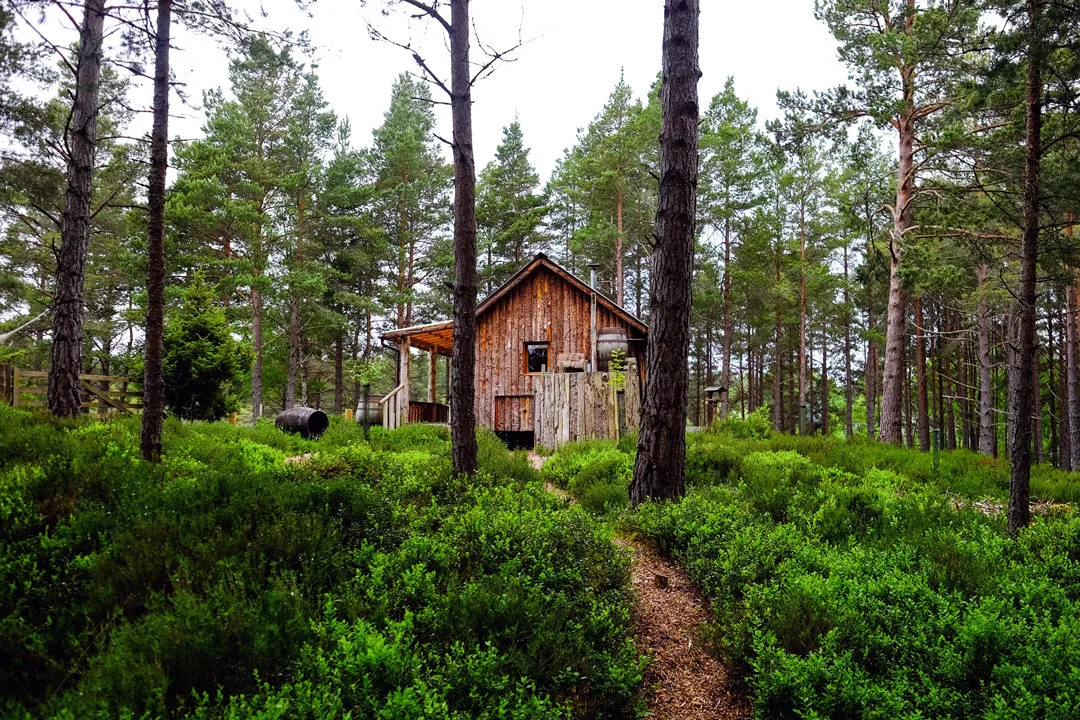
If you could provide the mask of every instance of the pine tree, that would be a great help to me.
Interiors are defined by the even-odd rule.
[[[481,285],[488,294],[518,269],[523,261],[539,251],[546,249],[546,239],[542,231],[547,211],[544,197],[538,193],[539,178],[529,159],[529,151],[525,144],[520,124],[516,120],[503,129],[503,138],[496,150],[496,156],[483,170],[478,178],[477,195],[477,215],[482,267],[479,277]]]
[[[394,320],[397,327],[406,327],[431,314],[425,306],[432,302],[421,295],[440,267],[431,261],[439,241],[446,240],[451,168],[443,159],[433,137],[434,116],[428,87],[403,73],[392,87],[390,106],[384,116],[384,122],[375,132],[369,160],[375,189],[375,211],[377,220],[387,230],[393,253],[387,268],[390,302],[396,309]],[[436,293],[444,296],[443,288]]]

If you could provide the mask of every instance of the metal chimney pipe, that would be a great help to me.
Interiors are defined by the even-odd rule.
[[[597,288],[597,264],[590,264],[590,280],[591,296],[590,319],[590,371],[595,372],[597,367]]]

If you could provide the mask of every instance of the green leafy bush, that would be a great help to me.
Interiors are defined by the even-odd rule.
[[[715,619],[711,635],[723,654],[743,674],[759,717],[1074,717],[1080,710],[1080,569],[1080,518],[1074,512],[1038,519],[1014,541],[1005,536],[1002,517],[986,517],[962,500],[999,494],[1002,464],[964,452],[943,454],[941,472],[935,475],[928,459],[910,450],[828,439],[775,436],[762,440],[710,432],[688,438],[696,474],[690,493],[679,503],[648,503],[634,510],[625,521],[683,563],[711,600]],[[1076,481],[1042,470],[1058,486],[1059,498],[1075,492]]]
[[[154,467],[138,459],[138,419],[58,422],[0,406],[0,478],[0,715],[15,717],[345,717],[542,718],[632,715],[642,667],[629,638],[628,558],[586,514],[547,495],[522,454],[511,454],[490,434],[480,436],[481,470],[473,479],[452,475],[446,429],[416,426],[375,434],[368,445],[343,426],[329,443],[297,440],[262,424],[246,430],[221,423],[167,423],[163,463]],[[312,451],[305,463],[285,464],[285,457]]]

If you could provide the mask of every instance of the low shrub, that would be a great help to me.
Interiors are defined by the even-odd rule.
[[[567,444],[543,465],[542,475],[545,479],[575,495],[585,509],[593,513],[603,513],[624,508],[629,504],[629,487],[633,471],[633,456],[621,451],[616,443],[609,441],[587,441]]]
[[[759,717],[1072,717],[1080,708],[1080,666],[1075,632],[1080,612],[1080,516],[1068,512],[1036,521],[1015,540],[1005,536],[1003,519],[972,510],[965,499],[999,495],[1003,465],[968,453],[942,453],[941,472],[935,474],[928,458],[910,450],[828,439],[773,436],[763,442],[712,431],[688,437],[695,476],[688,495],[679,503],[646,503],[625,516],[626,523],[682,562],[710,599],[715,617],[709,635],[734,668],[741,670]],[[1075,480],[1042,470],[1060,498],[1074,492]]]
[[[629,638],[628,558],[586,514],[547,495],[522,453],[512,454],[489,432],[479,436],[481,470],[472,478],[452,474],[446,429],[422,425],[372,433],[371,443],[360,442],[351,427],[338,423],[319,441],[302,441],[261,423],[247,430],[220,423],[166,424],[164,461],[155,467],[139,460],[137,417],[106,423],[84,420],[59,422],[0,406],[0,445],[13,450],[0,456],[0,715],[14,717],[361,717],[546,718],[632,715],[642,667]],[[285,457],[312,452],[306,462],[285,464]]]

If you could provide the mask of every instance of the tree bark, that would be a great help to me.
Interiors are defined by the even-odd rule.
[[[655,229],[656,245],[650,302],[650,329],[647,346],[647,376],[638,447],[629,499],[633,507],[649,499],[678,498],[685,493],[685,433],[694,230],[698,172],[698,132],[699,114],[697,85],[701,74],[698,63],[698,0],[665,0],[661,100],[660,175]]]
[[[806,254],[805,195],[800,199],[800,270],[799,293],[799,318],[800,322],[799,335],[798,380],[798,422],[800,435],[806,434],[807,394],[806,302],[807,289],[806,268]]]
[[[1059,463],[1062,470],[1072,471],[1071,432],[1071,424],[1070,419],[1073,396],[1069,381],[1076,369],[1074,358],[1075,344],[1074,327],[1070,325],[1072,316],[1070,312],[1070,286],[1065,287],[1065,307],[1062,312],[1060,323],[1061,351],[1059,355],[1059,383],[1062,405],[1059,416],[1059,432],[1060,442]],[[1073,298],[1072,306],[1076,306]]]
[[[163,334],[165,293],[164,231],[168,148],[168,122],[170,61],[169,54],[172,0],[159,0],[156,23],[154,91],[148,200],[148,274],[147,315],[145,333],[145,352],[143,410],[140,446],[142,456],[146,461],[155,462],[160,461],[165,388],[163,364],[164,344]]]
[[[980,295],[978,305],[978,323],[979,385],[979,452],[986,455],[993,455],[994,424],[993,419],[993,391],[991,374],[992,370],[990,347],[990,323],[989,310],[985,295],[989,269],[985,263],[978,266],[976,275]]]
[[[722,284],[723,327],[721,385],[727,390],[722,394],[720,416],[721,420],[725,419],[728,413],[730,389],[731,365],[731,355],[733,328],[731,309],[732,302],[731,271],[731,236],[730,217],[725,221],[724,246],[724,273]]]
[[[782,408],[782,375],[783,365],[782,360],[783,356],[782,337],[782,311],[779,298],[777,297],[775,315],[775,351],[773,367],[774,380],[773,387],[773,430],[780,431],[784,429],[784,424]],[[775,275],[777,286],[781,280],[781,266],[779,257],[776,258]]]
[[[913,69],[904,67],[901,71],[903,90],[903,108],[896,124],[899,132],[899,147],[898,180],[890,241],[890,277],[888,311],[886,326],[886,341],[880,440],[897,445],[901,442],[901,414],[903,398],[904,374],[902,368],[904,363],[903,350],[905,329],[904,316],[904,300],[900,272],[902,263],[904,236],[912,225],[912,202],[915,188],[914,183],[915,96]],[[913,22],[914,14],[907,22]]]
[[[1035,315],[1037,259],[1038,254],[1042,108],[1042,48],[1040,27],[1043,0],[1027,0],[1028,28],[1025,133],[1024,226],[1021,241],[1021,281],[1018,295],[1017,334],[1018,345],[1014,349],[1014,362],[1009,380],[1010,394],[1010,416],[1013,427],[1010,451],[1010,475],[1007,531],[1013,535],[1030,523],[1031,418],[1032,414],[1031,381],[1035,348]]]
[[[1050,312],[1047,319],[1047,355],[1048,387],[1047,400],[1049,419],[1049,461],[1053,467],[1060,467],[1060,454],[1057,418],[1057,390],[1054,324],[1054,313]]]
[[[252,372],[252,391],[253,421],[257,422],[262,416],[263,404],[263,345],[262,319],[262,301],[261,292],[253,286],[251,293],[250,302],[252,309],[252,338],[254,357]]]
[[[821,349],[822,356],[821,367],[821,406],[820,415],[821,431],[823,436],[829,436],[829,410],[830,388],[828,377],[828,344],[827,334],[823,328],[821,340],[822,344]]]
[[[335,344],[334,367],[334,413],[339,415],[343,412],[344,406],[344,349],[345,337],[342,331],[336,339]]]
[[[623,213],[624,197],[621,174],[617,186],[616,218],[617,230],[615,247],[614,292],[617,305],[623,308],[624,296],[624,244]]]
[[[451,107],[452,111],[454,174],[454,263],[455,269],[453,314],[454,324],[451,375],[451,431],[453,468],[456,473],[473,474],[477,467],[477,453],[474,380],[475,374],[476,298],[477,294],[476,257],[475,161],[473,148],[471,82],[469,56],[469,0],[450,0]]]
[[[67,171],[67,184],[61,232],[61,244],[57,259],[53,317],[53,337],[46,403],[50,411],[58,417],[71,417],[81,412],[81,395],[79,378],[83,357],[84,280],[86,259],[91,232],[91,210],[96,149],[105,8],[104,0],[86,0],[80,38],[75,94],[71,122],[70,152]]]
[[[1067,406],[1069,453],[1069,463],[1072,470],[1080,469],[1080,336],[1080,328],[1078,328],[1078,297],[1076,285],[1070,283],[1066,290],[1066,317],[1067,389],[1066,394]]]
[[[916,297],[914,301],[916,347],[915,348],[915,357],[917,388],[918,432],[920,451],[925,453],[930,451],[930,433],[928,392],[926,370],[926,344],[923,326],[922,297]]]
[[[845,310],[844,349],[845,371],[845,433],[848,440],[854,437],[853,417],[854,387],[852,368],[852,325],[851,300],[849,290],[849,246],[845,243],[843,259],[844,278],[843,299]]]

